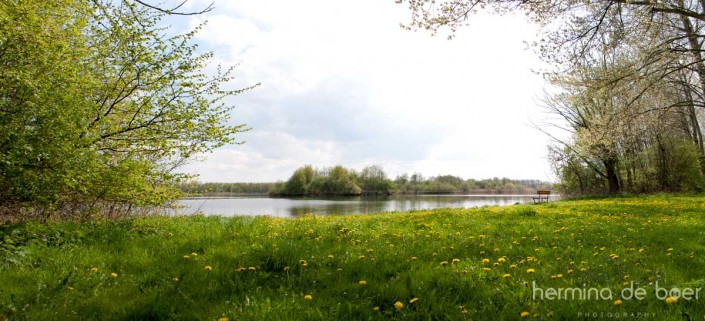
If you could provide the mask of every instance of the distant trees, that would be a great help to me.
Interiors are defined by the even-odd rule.
[[[271,195],[301,196],[308,195],[330,195],[334,196],[357,195],[421,194],[485,193],[496,194],[508,193],[525,194],[532,194],[538,189],[550,189],[551,184],[535,180],[511,180],[507,178],[496,178],[484,180],[464,179],[449,175],[442,175],[426,179],[420,173],[398,175],[394,181],[390,180],[380,166],[369,166],[364,168],[359,172],[339,166],[321,169],[314,169],[309,164],[296,170],[286,182],[275,184],[270,192]]]

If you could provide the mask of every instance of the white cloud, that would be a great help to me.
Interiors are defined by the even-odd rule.
[[[417,171],[425,175],[450,174],[476,178],[497,176],[549,179],[548,165],[544,156],[548,139],[528,125],[542,116],[535,102],[544,82],[529,70],[540,64],[523,42],[533,40],[536,30],[521,17],[479,14],[451,41],[421,32],[404,31],[397,25],[408,18],[406,8],[393,3],[368,0],[346,3],[318,0],[292,1],[218,1],[217,9],[205,16],[191,18],[190,25],[195,26],[205,19],[209,21],[196,40],[201,47],[215,51],[218,61],[227,64],[239,63],[237,87],[262,82],[262,87],[233,98],[235,119],[252,127],[252,131],[241,136],[248,143],[218,150],[204,163],[188,165],[187,171],[201,173],[201,181],[269,181],[285,179],[298,167],[307,164],[326,166],[338,164],[359,168],[373,164],[381,165],[392,175]],[[191,6],[197,8],[207,2],[189,1]]]

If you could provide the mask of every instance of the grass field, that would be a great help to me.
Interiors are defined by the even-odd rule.
[[[382,319],[439,320],[577,320],[581,319],[704,320],[705,312],[705,196],[654,196],[575,200],[536,205],[439,210],[357,216],[308,217],[297,219],[280,219],[264,217],[154,217],[115,222],[34,224],[0,226],[0,320],[371,320]]]

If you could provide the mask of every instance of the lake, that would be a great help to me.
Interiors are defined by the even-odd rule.
[[[357,197],[335,198],[280,198],[258,197],[208,198],[195,198],[183,199],[177,202],[183,207],[176,214],[188,214],[203,213],[207,215],[240,216],[267,215],[277,217],[299,217],[305,214],[322,215],[333,215],[360,214],[442,208],[463,208],[532,202],[533,195],[396,195],[385,197]]]

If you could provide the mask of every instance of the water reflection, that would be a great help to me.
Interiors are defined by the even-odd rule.
[[[366,197],[344,198],[277,198],[255,197],[219,198],[201,198],[180,200],[179,204],[184,207],[177,213],[184,214],[203,213],[207,215],[237,216],[242,215],[268,215],[278,217],[298,217],[305,214],[322,215],[333,215],[360,214],[442,208],[446,207],[457,208],[477,207],[488,205],[507,205],[517,203],[532,202],[532,195],[415,195],[413,196],[394,196],[371,198]]]

